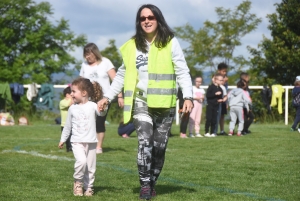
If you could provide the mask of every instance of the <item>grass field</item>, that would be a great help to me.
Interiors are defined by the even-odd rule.
[[[174,125],[171,130],[174,136],[170,138],[166,155],[166,160],[164,168],[156,186],[158,196],[153,200],[162,201],[184,200],[221,201],[250,201],[257,200],[280,201],[300,201],[300,134],[296,132],[290,132],[288,127],[279,122],[278,124],[255,124],[251,126],[252,134],[241,137],[231,137],[219,136],[215,138],[193,138],[183,139],[179,138],[178,126]],[[117,134],[117,125],[111,124],[107,126],[107,133],[104,144],[104,153],[97,156],[97,167],[95,184],[95,195],[91,197],[74,197],[72,193],[74,156],[70,152],[56,148],[60,137],[60,126],[43,123],[27,126],[0,127],[0,200],[4,201],[39,200],[47,201],[80,200],[114,200],[123,201],[138,200],[139,186],[136,162],[137,138],[135,132],[130,139],[122,139]]]

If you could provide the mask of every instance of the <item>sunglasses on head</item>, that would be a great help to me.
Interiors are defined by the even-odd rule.
[[[140,16],[140,21],[142,22],[146,21],[147,18],[149,21],[152,21],[156,19],[156,17],[154,16],[150,16],[146,17],[142,16],[141,18]]]

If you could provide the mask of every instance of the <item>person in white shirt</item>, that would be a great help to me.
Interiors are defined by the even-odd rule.
[[[72,133],[71,139],[72,149],[75,159],[74,169],[75,171],[73,176],[74,180],[73,194],[76,196],[92,196],[93,192],[93,185],[95,177],[96,165],[96,147],[97,143],[96,130],[96,115],[101,116],[106,115],[106,111],[100,112],[98,110],[97,103],[90,101],[90,99],[94,100],[101,99],[102,92],[99,84],[96,92],[94,85],[87,78],[77,78],[72,83],[71,90],[71,94],[74,104],[70,106],[65,124],[63,129],[58,147],[62,148],[71,133]],[[100,97],[95,97],[97,93]],[[85,189],[84,194],[82,187]]]
[[[112,63],[110,60],[102,56],[97,46],[93,43],[88,43],[83,50],[83,55],[86,61],[82,63],[81,68],[79,75],[82,77],[90,79],[90,81],[95,81],[99,83],[103,90],[104,95],[107,92],[110,86],[110,80],[113,80],[115,78],[116,72]],[[102,116],[97,117],[96,124],[97,140],[98,138],[97,149],[97,154],[101,154],[103,152],[102,147],[105,135],[105,131],[106,131],[105,127],[106,115],[102,117]],[[118,103],[120,108],[124,107],[124,102],[123,98],[122,93],[118,93]],[[107,109],[109,110],[109,106]]]

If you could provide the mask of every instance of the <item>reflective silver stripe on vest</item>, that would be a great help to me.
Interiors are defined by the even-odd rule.
[[[176,78],[175,74],[159,74],[149,73],[148,78],[149,76],[149,80],[176,80]]]
[[[124,109],[123,110],[127,112],[130,112],[131,110],[131,105],[124,105]]]
[[[160,95],[171,95],[176,94],[176,90],[175,88],[171,89],[154,88],[148,88],[147,90],[147,94]]]
[[[126,90],[124,94],[124,97],[132,97],[133,93],[134,92],[130,90]]]

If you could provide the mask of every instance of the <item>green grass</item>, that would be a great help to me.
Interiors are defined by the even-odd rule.
[[[300,201],[300,134],[296,132],[290,132],[289,127],[282,124],[253,124],[251,128],[252,134],[241,137],[231,137],[219,136],[215,138],[193,138],[183,139],[179,138],[178,126],[174,125],[171,132],[176,136],[170,138],[166,155],[165,165],[157,184],[156,189],[158,195],[154,200],[161,201],[179,200],[236,201],[251,201],[255,200],[282,201]],[[107,133],[104,143],[104,153],[97,156],[97,167],[95,184],[95,195],[91,197],[74,197],[72,193],[74,159],[73,155],[57,148],[60,137],[60,126],[43,123],[35,124],[28,126],[23,126],[0,127],[0,200],[4,201],[37,200],[50,201],[57,200],[61,201],[66,200],[138,200],[139,186],[136,161],[137,141],[135,132],[131,139],[122,139],[117,134],[117,125],[111,124],[107,126]]]

